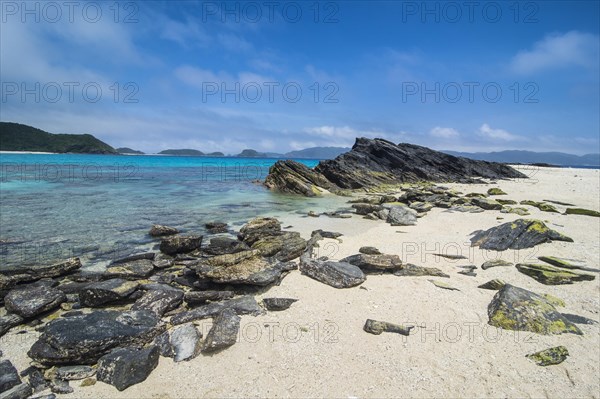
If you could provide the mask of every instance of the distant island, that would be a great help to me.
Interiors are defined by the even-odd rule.
[[[580,156],[559,152],[538,152],[519,150],[509,150],[505,151],[484,153],[473,153],[449,151],[442,152],[452,155],[478,160],[516,164],[558,165],[559,166],[600,166],[600,154],[588,154]]]
[[[118,153],[114,148],[100,140],[89,134],[53,134],[30,126],[17,123],[7,122],[0,122],[0,151],[21,151],[42,152],[65,153],[109,154],[116,154]]]
[[[192,149],[167,149],[169,150],[164,150],[159,152],[158,154],[163,155],[169,155],[188,156],[202,156],[206,155],[201,151]]]
[[[117,148],[116,151],[121,154],[129,154],[144,155],[145,153],[141,151],[130,149],[132,148],[124,147],[119,147],[121,148]]]

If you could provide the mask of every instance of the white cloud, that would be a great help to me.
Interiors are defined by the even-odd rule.
[[[494,140],[507,141],[511,141],[520,140],[523,138],[513,134],[505,130],[501,129],[494,129],[490,127],[486,122],[479,128],[478,135],[483,137]]]
[[[448,139],[458,138],[460,136],[459,132],[455,129],[451,128],[441,127],[438,126],[431,129],[430,134],[431,136],[439,138]]]
[[[564,34],[554,34],[546,36],[543,40],[536,42],[531,50],[524,50],[519,52],[511,61],[511,68],[514,72],[522,74],[534,73],[544,69],[561,68],[572,66],[576,66],[590,68],[598,68],[599,44],[600,40],[599,36],[587,33],[583,33],[576,31],[571,31]]]

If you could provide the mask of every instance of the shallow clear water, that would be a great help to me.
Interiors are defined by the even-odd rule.
[[[59,154],[0,154],[0,263],[26,265],[46,264],[72,256],[79,256],[86,266],[101,265],[110,260],[153,247],[157,243],[146,234],[153,223],[175,226],[185,233],[204,233],[204,223],[211,221],[226,221],[236,228],[254,216],[284,212],[306,212],[310,210],[333,210],[342,205],[342,201],[336,197],[312,199],[273,193],[254,181],[263,181],[275,159],[249,158],[219,158],[152,156],[126,156]],[[317,160],[298,160],[311,167],[317,164]]]

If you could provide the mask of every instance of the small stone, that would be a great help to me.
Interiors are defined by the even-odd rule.
[[[170,255],[174,255],[182,253],[188,253],[200,248],[202,241],[203,237],[195,235],[184,236],[176,235],[163,239],[160,244],[160,251],[166,254]]]
[[[263,302],[268,311],[280,311],[288,309],[293,303],[298,301],[298,299],[288,298],[263,298]]]
[[[155,237],[174,235],[179,233],[179,230],[175,228],[167,226],[155,224],[151,228],[149,232],[150,236]]]
[[[375,335],[379,335],[385,332],[397,333],[403,335],[407,336],[410,334],[410,330],[414,327],[406,327],[399,325],[393,324],[388,322],[378,321],[370,319],[367,319],[363,328],[364,331]]]
[[[487,194],[491,196],[492,195],[507,195],[502,189],[495,187],[493,188],[488,189]]]
[[[170,339],[170,344],[173,349],[174,361],[178,362],[190,360],[196,357],[200,351],[200,340],[203,336],[192,323],[187,323],[175,328],[171,334]]]
[[[209,233],[214,234],[222,233],[226,233],[228,227],[227,223],[215,221],[211,222],[209,222],[205,224],[205,228],[207,229]]]
[[[91,377],[96,374],[96,369],[90,366],[64,366],[62,367],[58,367],[55,372],[55,377],[61,380],[81,380],[86,378]]]
[[[86,387],[91,386],[96,384],[97,380],[94,378],[86,378],[81,382],[80,387]]]
[[[159,351],[157,346],[152,346],[145,349],[138,350],[137,348],[119,348],[112,351],[108,354],[99,359],[98,365],[97,376],[98,380],[114,386],[120,391],[145,380],[156,367],[159,359]]]
[[[502,267],[507,266],[513,266],[513,263],[506,261],[502,259],[495,259],[484,262],[481,266],[482,270],[486,270],[493,267],[497,267],[502,266]]]
[[[435,280],[427,280],[432,283],[436,286],[436,287],[448,290],[453,290],[460,291],[459,289],[455,288],[444,282],[442,282]]]
[[[374,255],[380,255],[381,253],[377,248],[370,246],[364,246],[359,249],[359,252],[363,254]]]
[[[531,354],[525,356],[534,361],[537,365],[542,366],[546,366],[559,364],[563,362],[569,355],[568,349],[563,346],[557,346],[538,352]]]
[[[68,381],[66,381],[57,379],[52,381],[51,380],[50,387],[52,392],[56,394],[68,394],[74,392],[74,389],[70,386]]]
[[[212,328],[209,332],[202,348],[202,352],[211,352],[224,349],[235,344],[239,330],[240,322],[241,318],[231,309],[225,309],[214,319]]]
[[[405,264],[401,269],[394,271],[393,275],[402,277],[405,276],[413,277],[424,276],[432,276],[448,278],[451,277],[437,268],[417,266],[413,264]]]
[[[0,362],[0,393],[4,392],[11,389],[16,386],[22,383],[18,372],[9,360],[4,360]]]

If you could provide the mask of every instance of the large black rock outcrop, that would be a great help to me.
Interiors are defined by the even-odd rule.
[[[269,174],[265,180],[265,184],[268,188],[276,190],[284,193],[301,194],[305,196],[312,197],[321,194],[320,188],[330,189],[338,189],[322,175],[303,164],[292,160],[282,160],[276,162],[269,170]]]

